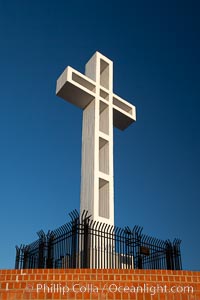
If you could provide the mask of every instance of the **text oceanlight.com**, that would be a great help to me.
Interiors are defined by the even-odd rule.
[[[149,293],[150,295],[154,295],[158,293],[169,293],[174,294],[178,293],[193,294],[194,290],[193,286],[184,286],[176,285],[169,287],[166,285],[158,285],[160,284],[152,285],[148,284],[138,285],[122,285],[114,283],[108,284],[104,284],[101,288],[93,284],[86,284],[84,285],[79,283],[75,283],[71,285],[64,285],[59,283],[53,284],[42,284],[38,283],[35,288],[32,286],[28,285],[26,289],[30,291],[35,289],[37,293],[43,292],[46,293],[58,293],[64,295],[70,292],[79,293],[87,293],[85,292],[94,293]]]

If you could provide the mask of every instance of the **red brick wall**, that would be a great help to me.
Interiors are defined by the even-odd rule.
[[[31,299],[99,299],[116,299],[155,300],[200,300],[200,272],[182,271],[150,270],[117,270],[69,269],[66,270],[62,269],[34,269],[29,270],[0,270],[0,300]]]

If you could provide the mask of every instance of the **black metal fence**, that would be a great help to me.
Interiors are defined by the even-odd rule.
[[[49,232],[46,235],[42,230],[37,233],[39,238],[34,242],[28,245],[22,245],[16,248],[16,256],[15,269],[43,268],[103,268],[142,269],[165,269],[178,270],[182,269],[180,246],[181,241],[177,238],[172,242],[168,240],[165,241],[147,236],[142,233],[142,227],[136,226],[131,230],[128,226],[124,229],[107,225],[103,223],[93,221],[86,211],[80,216],[76,210],[70,214],[71,221],[57,229]]]

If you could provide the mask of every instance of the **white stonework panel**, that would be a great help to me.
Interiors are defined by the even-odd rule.
[[[99,145],[99,171],[105,173],[109,175],[109,145],[108,141],[105,141],[105,143],[101,148]],[[99,144],[100,146],[100,143]]]
[[[109,219],[110,218],[109,203],[109,182],[106,182],[104,185],[99,187],[99,216],[103,218]]]
[[[84,209],[89,211],[89,213],[93,215],[94,192],[94,165],[95,135],[94,136],[95,129],[95,101],[92,101],[83,112],[82,133],[82,155],[81,178],[81,211],[85,210]]]
[[[101,59],[100,60],[100,85],[107,89],[109,89],[109,63],[105,62],[105,60]]]
[[[99,121],[100,123],[99,122],[99,127],[100,131],[106,134],[109,134],[109,108],[108,106],[104,108],[100,113]]]

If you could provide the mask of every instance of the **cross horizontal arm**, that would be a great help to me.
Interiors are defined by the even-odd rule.
[[[68,66],[57,80],[56,93],[56,95],[79,107],[83,109],[95,98],[95,91],[96,87],[95,82],[79,72]]]
[[[121,130],[123,130],[127,128],[132,122],[136,121],[136,110],[135,106],[129,103],[118,96],[114,94],[113,95],[113,123],[115,127]]]
[[[68,66],[57,80],[56,95],[77,106],[80,108],[84,109],[91,101],[95,99],[96,93],[96,83],[92,80],[86,76],[72,68]],[[111,104],[113,108],[113,124],[117,129],[123,130],[127,128],[132,122],[136,121],[136,110],[134,106],[113,93],[111,91]],[[101,86],[100,93],[100,97],[104,95],[108,96],[109,91],[107,90],[105,91]]]

